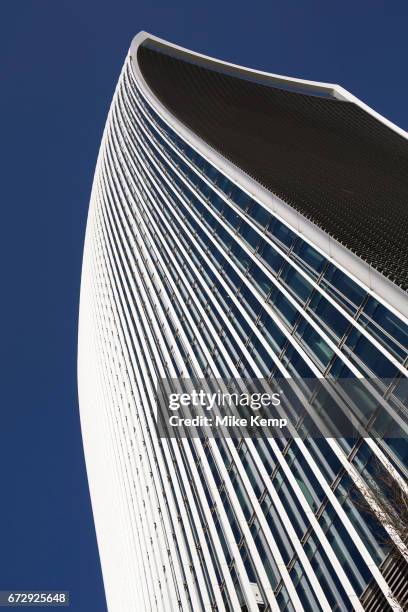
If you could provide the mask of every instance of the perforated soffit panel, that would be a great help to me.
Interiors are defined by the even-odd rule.
[[[216,71],[192,61],[187,61],[144,43],[138,50],[138,64],[147,84],[164,106],[197,135],[247,174],[310,220],[358,256],[406,291],[408,287],[408,141],[354,103],[271,86]]]

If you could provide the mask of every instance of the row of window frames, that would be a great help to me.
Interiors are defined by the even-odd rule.
[[[322,318],[326,328],[333,335],[333,330],[337,330],[338,337],[342,338],[350,326],[347,320],[321,295],[316,293],[310,305],[311,310],[320,323]],[[297,318],[297,311],[284,297],[275,286],[271,288],[272,284],[264,273],[253,264],[246,274],[257,281],[258,286],[265,295],[268,287],[271,293],[266,295],[268,301],[278,306],[286,321],[292,327]],[[354,329],[353,338],[355,347],[357,339],[359,348],[365,347],[363,351],[369,359],[374,375],[390,378],[396,375],[396,368],[358,331]],[[306,289],[302,279],[298,273],[286,264],[281,275],[287,284],[288,288],[294,290],[298,298],[301,294],[303,300],[307,300],[312,293],[306,294],[310,287]],[[241,280],[232,267],[219,252],[211,252],[216,256],[223,266],[224,271],[231,282],[229,284],[236,290],[235,284],[241,284]],[[331,358],[333,353],[322,339],[316,338],[318,350],[315,354],[323,364],[327,365]],[[247,299],[244,304],[255,305],[255,309],[259,309],[259,304],[253,294],[248,290],[246,294]],[[234,245],[233,249],[240,249]],[[201,237],[205,239],[205,233]],[[317,313],[321,316],[316,317]]]
[[[327,506],[327,497],[312,473],[310,467],[297,446],[292,442],[285,451],[286,460],[306,497],[311,508],[318,518],[322,515]],[[353,503],[352,494],[357,499],[358,495],[353,482],[339,461],[337,468],[337,473],[331,484],[333,490],[341,505],[349,505]],[[374,477],[374,466],[370,466],[370,460],[374,456],[365,441],[361,440],[356,447],[355,455],[352,460],[361,473],[363,470],[366,477]],[[374,545],[366,538],[373,558],[380,564],[388,550],[380,550],[385,540],[385,532],[378,524],[375,528],[369,529],[377,543]],[[256,445],[260,451],[260,456],[264,464],[270,471],[272,480],[278,467],[276,463],[271,471],[270,462],[271,456],[262,452],[262,440],[256,440]],[[348,514],[355,526],[359,527],[359,520],[349,510]],[[381,531],[382,537],[377,537]]]
[[[264,358],[260,365],[265,367],[265,361],[272,368],[274,364],[272,359],[259,341],[256,342],[260,352],[262,349]],[[175,270],[176,277],[175,279],[179,286],[182,287],[180,272]],[[202,331],[205,331],[204,321],[201,318],[196,321]],[[286,339],[275,325],[277,331],[282,339],[282,348],[286,343]],[[242,317],[242,322],[246,327],[248,334],[252,333],[250,327]],[[183,272],[186,276],[188,273],[188,269],[184,265],[183,260],[181,263]],[[190,341],[196,346],[196,340],[193,334],[191,332]],[[231,345],[233,342],[232,338],[225,337],[225,341]],[[241,353],[240,349],[238,345],[235,345],[235,353]],[[186,291],[185,294],[185,299],[190,303],[190,297]],[[183,313],[179,311],[182,323],[185,319]],[[214,341],[210,336],[209,338],[212,347]],[[177,256],[178,252],[174,244],[174,251]],[[218,284],[218,289],[222,290],[221,284]],[[247,300],[244,299],[244,305],[247,306]],[[251,349],[256,353],[254,345]],[[309,370],[310,377],[314,376]],[[169,260],[169,266],[173,267],[170,262]],[[270,324],[274,325],[271,319]],[[215,314],[213,310],[210,314]],[[218,322],[222,324],[222,319]],[[192,277],[192,281],[196,282]],[[238,311],[235,312],[238,316]],[[192,315],[194,312],[192,309]]]
[[[206,452],[208,463],[212,473],[215,477],[216,484],[220,488],[221,498],[223,502],[236,540],[238,544],[242,544],[243,540],[241,531],[237,521],[228,501],[228,496],[222,482],[219,477],[218,472],[211,455],[208,451],[208,446]],[[254,516],[253,518],[251,509],[248,514],[249,506],[250,508],[249,500],[243,492],[242,483],[238,486],[239,482],[236,482],[236,486],[234,485],[246,518],[252,517],[251,522],[251,526],[254,521]],[[206,488],[206,493],[209,505],[213,508],[213,502],[208,490]],[[197,461],[197,466],[200,471],[201,469],[201,461]],[[235,471],[234,479],[238,477]],[[277,580],[274,585],[276,588]],[[234,468],[230,467],[230,471]]]
[[[177,244],[173,243],[173,250],[176,255],[178,254],[178,249],[177,251],[176,245]],[[187,269],[185,268],[184,267],[184,272],[187,273]],[[170,265],[170,260],[168,260],[168,264]],[[194,279],[192,278],[191,280],[193,281]],[[181,263],[183,263],[182,261]],[[248,327],[249,329],[249,326]],[[283,338],[283,335],[282,336]]]
[[[286,590],[280,578],[280,575],[274,561],[258,521],[253,515],[249,524],[254,542],[260,556],[263,562],[264,567],[271,585],[277,594],[281,593],[281,597],[286,595]],[[243,561],[247,574],[248,578],[251,583],[258,583],[258,579],[255,572],[255,569],[250,558],[245,539],[243,536],[226,492],[225,487],[221,487],[220,493],[223,504]],[[230,567],[233,565],[233,559],[228,546],[223,536],[222,530],[219,524],[216,507],[213,503],[209,492],[206,486],[204,474],[202,479],[215,524],[219,527],[218,532],[220,536],[220,540],[227,562]],[[201,468],[199,463],[197,467],[200,472]],[[299,582],[295,580],[295,588]]]
[[[279,582],[279,573],[275,565],[272,557],[268,552],[268,547],[257,519],[250,508],[249,500],[242,486],[238,486],[238,482],[234,481],[234,486],[247,519],[256,545],[261,556],[264,561],[265,568],[272,585],[275,590]],[[293,574],[293,569],[296,563],[297,557],[293,548],[286,536],[284,529],[276,512],[269,496],[265,490],[260,497],[260,501],[262,509],[278,543],[289,570]],[[244,541],[239,527],[230,510],[228,515],[236,540],[240,545]],[[319,544],[311,548],[309,542],[307,549],[309,559],[312,560],[316,554],[325,554]],[[304,522],[302,531],[307,536],[306,545],[311,534],[310,530],[306,528],[306,522]],[[287,509],[291,509],[293,504],[293,498],[285,505]],[[253,485],[253,479],[244,461],[244,466]],[[291,523],[296,525],[295,514],[291,512]],[[263,538],[264,544],[263,548],[258,539],[259,537]],[[331,581],[336,577],[331,570]],[[347,572],[352,574],[353,568],[349,567]],[[331,568],[327,559],[326,565],[326,569]],[[234,474],[233,478],[236,478],[237,473],[234,467]],[[340,583],[337,583],[337,590],[341,589]],[[347,601],[346,593],[343,592],[344,600]],[[327,531],[329,530],[332,522],[327,527]],[[223,485],[221,482],[221,490],[223,490]],[[300,506],[296,509],[299,513]]]
[[[196,373],[191,363],[191,359],[189,356],[180,339],[178,327],[172,325],[174,337],[181,354],[189,368],[190,375],[195,375]],[[207,360],[201,354],[201,360],[199,356],[201,352],[195,337],[191,331],[190,338],[190,345],[195,347],[196,356],[201,362],[201,366],[205,373],[207,375],[211,377],[211,368]],[[225,363],[221,366],[220,362],[221,358],[221,354],[215,344],[211,353],[221,371],[225,375],[229,375],[230,373]],[[172,301],[176,309],[178,308],[177,300],[169,285],[168,287]],[[201,330],[201,334],[205,328],[201,319],[197,319],[196,322]],[[179,310],[179,319],[182,324],[184,317],[183,313]],[[174,356],[174,347],[170,345],[168,348]],[[254,375],[247,371],[246,366],[244,372],[248,375]],[[376,431],[378,428],[386,430],[376,423]],[[235,365],[239,368],[240,364],[238,360]],[[293,361],[293,354],[290,355]],[[297,367],[297,373],[299,373],[299,369]],[[187,295],[185,299],[189,299]],[[189,326],[187,329],[187,336],[188,332]]]
[[[173,289],[169,284],[165,274],[158,264],[157,271],[167,287],[169,294],[172,298],[173,305],[178,309],[178,304]],[[181,342],[178,340],[179,336],[177,329],[173,328],[177,344],[186,362],[190,360]],[[184,291],[184,299],[187,303],[190,299],[189,295],[184,290],[184,286],[181,284],[179,276],[176,280],[180,290]],[[190,336],[190,341],[191,345],[198,347],[195,336],[191,333]],[[203,369],[207,369],[209,364],[202,357],[201,362]],[[174,355],[174,347],[168,345],[169,352]],[[179,310],[178,311],[178,316],[184,318],[184,314]],[[157,307],[153,302],[152,307],[156,312]],[[150,288],[146,287],[147,292],[150,293]],[[191,369],[191,374],[193,374],[195,370]],[[147,263],[147,258],[144,258],[145,263]],[[164,323],[160,326],[163,330]],[[203,329],[202,323],[199,328]],[[158,289],[158,293],[160,293],[160,289]],[[174,366],[176,367],[176,363],[174,362]]]
[[[167,346],[169,353],[174,355],[174,349],[169,345]],[[146,265],[147,265],[148,261],[146,256],[141,257]],[[161,269],[162,274],[161,275],[164,280],[167,278]],[[157,309],[156,305],[153,303],[151,304],[155,311]],[[175,361],[173,361],[173,365],[176,369],[177,370],[178,369]],[[148,243],[146,234],[144,233],[146,244]],[[150,292],[150,288],[146,286],[146,289],[148,293]],[[160,326],[163,328],[164,323]],[[209,364],[206,363],[204,367],[205,367]],[[165,359],[163,355],[163,357],[163,362]],[[193,369],[191,373],[195,372],[194,371]],[[128,262],[130,263],[129,259]],[[150,226],[150,221],[149,224]],[[151,249],[151,244],[150,247]],[[159,264],[158,267],[159,269]]]
[[[312,328],[310,328],[309,333],[312,333],[313,335],[313,332],[316,336],[316,334]],[[316,349],[315,351],[315,355],[317,353]],[[308,327],[310,327],[309,325]],[[304,326],[305,328],[305,325]],[[309,343],[310,345],[310,342]]]
[[[345,503],[349,494],[349,490],[353,484],[351,480],[341,467],[339,463],[338,467],[341,470],[337,477],[336,494],[342,503]],[[238,487],[239,496],[241,500],[244,512],[246,517],[249,521],[252,514],[248,497],[245,502],[246,493]],[[257,486],[256,482],[254,482],[252,473],[255,468],[253,465],[249,471],[247,466],[244,462],[244,466],[249,476],[255,491],[260,498],[263,498],[265,491],[261,491]],[[360,466],[361,469],[365,469],[363,465],[367,465],[370,455],[370,450],[361,444],[365,454],[365,458],[363,455],[363,462]],[[225,448],[223,452],[222,446],[223,442],[220,441],[219,445],[225,463],[229,470],[233,469],[231,461],[225,460]],[[381,562],[383,556],[379,555],[379,551],[371,546],[371,552],[374,558],[377,558],[377,563]],[[327,529],[328,529],[332,521],[327,522],[328,515],[326,513],[323,518],[325,519]],[[302,537],[302,532],[305,533],[304,527],[306,523],[304,521],[303,526],[298,533],[299,537]],[[242,445],[242,440],[238,445],[241,455]],[[286,508],[290,507],[294,504],[291,502],[286,504]],[[292,524],[296,526],[297,522],[292,517]],[[329,512],[333,518],[334,514],[331,509]],[[261,453],[261,458],[265,459],[265,455]],[[274,524],[276,524],[278,519],[274,518]],[[322,511],[317,514],[322,514],[324,509],[322,505]],[[283,481],[283,479],[281,475],[281,485]],[[291,459],[293,464],[294,455]],[[341,474],[343,474],[343,478],[340,479]]]
[[[350,479],[348,479],[349,481],[349,487],[351,482]],[[326,526],[327,528],[329,527],[328,523]],[[344,496],[344,493],[340,494]],[[274,524],[276,525],[276,520]],[[366,451],[367,453],[367,449],[365,449]],[[331,520],[330,523],[331,525]],[[325,522],[327,523],[327,521]]]
[[[254,264],[247,270],[246,275],[254,280],[263,293],[267,301],[276,306],[291,328],[298,319],[298,312],[260,269]],[[333,330],[337,331],[340,340],[350,328],[349,322],[320,294],[316,292],[311,301],[309,307],[312,314],[319,323],[323,322],[324,327],[333,334]],[[374,374],[380,377],[393,378],[396,374],[396,369],[359,331],[353,330],[353,348],[358,348],[368,358]],[[309,336],[309,347],[314,344],[313,354],[325,368],[333,357],[333,352],[308,323],[304,322],[300,329],[305,342]],[[294,287],[297,296],[302,295],[302,300],[308,300],[312,294],[306,295],[305,287],[300,284],[303,280],[298,273],[286,264],[280,276],[293,292]],[[222,273],[231,287],[237,294],[242,284],[240,277],[219,251],[214,250],[210,253],[223,266]],[[259,302],[252,292],[247,288],[241,292],[243,306],[256,318],[259,314],[261,307]],[[200,237],[205,240],[206,234],[202,232]],[[213,273],[207,272],[209,276],[216,277]]]
[[[304,280],[296,271],[286,264],[286,272],[282,276],[285,274],[292,276],[295,280],[288,284],[289,288],[293,290],[293,285],[296,290],[295,295],[301,300],[306,298],[306,293],[310,287],[306,289],[306,284]],[[348,323],[344,317],[333,307],[320,296],[320,305],[324,304],[324,309],[327,311],[331,311],[331,323],[335,322],[334,329],[342,323],[344,328]],[[333,328],[333,324],[327,328],[332,334]],[[239,249],[244,253],[243,249],[238,245],[233,248]],[[266,276],[264,275],[265,282],[269,282]],[[258,271],[258,277],[262,272]],[[383,375],[391,376],[387,373]]]
[[[320,276],[327,260],[309,245],[302,240],[291,230],[263,207],[244,194],[246,198],[246,204],[241,206],[242,210],[253,220],[259,223],[262,218],[261,227],[269,233],[271,237],[276,238],[285,250],[292,251],[294,256],[307,266],[309,272],[313,271],[313,276]],[[200,181],[205,189],[204,195],[215,210],[235,229],[244,237],[253,250],[259,250],[260,235],[251,227],[203,181],[185,164],[184,173],[188,178],[194,177],[196,181]],[[346,294],[351,298],[350,308],[353,309],[353,302],[358,302],[358,293],[362,299],[363,290],[339,270],[334,269],[341,274]],[[189,198],[193,195],[179,178],[174,175],[174,180]],[[180,166],[181,160],[176,160]],[[223,180],[228,180],[223,176]],[[204,213],[206,217],[209,215]]]
[[[206,496],[212,513],[212,518],[230,571],[233,582],[237,590],[240,601],[244,604],[245,600],[240,589],[238,577],[235,570],[235,563],[230,551],[229,547],[225,539],[219,520],[218,513],[212,501],[203,472],[201,470],[201,464],[198,464],[197,467],[204,490]],[[225,582],[222,578],[218,564],[218,560],[209,537],[209,531],[207,522],[202,514],[202,523],[205,535],[211,556],[213,560],[213,564],[221,591],[226,590]],[[241,547],[241,555],[247,571],[249,575],[253,577],[252,581],[257,583],[252,563],[248,555],[244,555],[244,551]],[[201,504],[196,496],[193,480],[191,478],[191,484],[193,484],[193,490],[198,510],[201,511]],[[224,497],[223,502],[226,501]]]
[[[175,245],[172,246],[175,248]]]
[[[325,343],[316,337],[316,349],[313,354],[318,357],[320,365],[326,367],[331,358],[334,354]],[[286,343],[286,339],[283,334],[272,322],[271,318],[267,314],[269,321],[270,327],[273,327],[274,334],[272,335],[265,325],[262,326],[274,346],[282,350]],[[317,336],[316,332],[308,324],[304,323],[298,331],[300,335],[304,335],[306,339],[306,333]],[[204,275],[212,282],[217,283],[217,279],[215,275],[211,273],[208,269],[206,271],[201,264],[201,269]],[[230,265],[224,261],[224,267],[221,272],[228,282],[230,278],[225,273],[227,267],[229,268],[229,272],[234,274],[238,280],[238,277]],[[323,301],[322,296],[316,295],[311,304],[312,311]],[[245,328],[247,333],[250,334],[250,327],[242,318],[241,323],[241,327]],[[249,290],[246,295],[250,300],[252,304],[255,301],[257,307],[258,303]],[[254,266],[247,272],[247,276],[251,277],[251,271],[256,268]],[[243,299],[243,305],[247,307],[248,300]],[[222,321],[216,326],[223,329]],[[233,284],[232,288],[237,292],[236,288]],[[321,323],[318,317],[315,318]],[[252,309],[249,313],[253,314]],[[319,349],[319,344],[322,345]]]
[[[370,328],[380,340],[390,348],[397,358],[403,361],[407,354],[406,347],[408,343],[408,331],[402,322],[374,299],[370,298],[366,311],[366,315],[369,313],[377,318],[388,331],[384,331],[376,321],[367,316],[362,316],[362,321],[365,326]],[[280,222],[275,220],[275,230],[276,236],[283,246],[292,249],[291,253],[303,266],[306,260],[307,271],[313,270],[314,275],[321,273],[325,259],[309,245],[300,239],[295,240],[295,234]],[[365,292],[342,272],[330,264],[327,276],[332,279],[330,283],[326,277],[323,283],[330,292],[335,294],[336,299],[340,297],[345,306],[353,313],[365,297]],[[258,204],[252,201],[248,195],[248,203],[244,210],[255,221],[261,220],[261,226],[265,228],[270,224],[271,214]],[[226,216],[227,220],[235,219],[239,216],[230,208]],[[396,343],[390,336],[389,331],[401,341]],[[338,291],[340,285],[342,292]],[[224,176],[223,180],[229,181]]]
[[[167,503],[167,499],[163,500],[166,502],[164,503]]]
[[[300,292],[303,292],[304,294],[304,284],[302,289],[302,287],[300,287]],[[299,275],[296,273],[297,277],[303,281],[303,279],[301,279],[300,275]],[[326,308],[330,308],[331,305],[329,305],[328,302]],[[334,312],[336,312],[334,308],[332,308],[330,309]],[[338,318],[342,316],[339,313],[338,312]],[[292,273],[293,275],[293,272],[296,272],[296,271],[293,271]],[[251,227],[250,229],[252,229]],[[321,351],[320,352],[321,354]]]
[[[178,508],[178,504],[177,500],[175,500],[176,504],[177,509]],[[198,539],[196,535],[196,540],[198,543]],[[175,461],[174,456],[172,452],[173,457],[173,461],[174,459]],[[167,505],[167,501],[165,498],[165,502]],[[171,447],[169,447],[170,449],[171,451]],[[156,526],[155,527],[156,529]],[[194,529],[193,530],[194,532]]]
[[[407,358],[408,335],[402,323],[373,298],[368,296],[363,290],[359,291],[359,297],[354,289],[353,306],[349,299],[343,297],[346,290],[351,297],[350,287],[344,287],[344,283],[348,284],[348,278],[331,264],[326,264],[326,268],[322,268],[320,278],[317,279],[325,290],[344,305],[353,315],[358,315],[361,323],[402,362]],[[274,275],[282,279],[300,303],[304,305],[312,291],[312,286],[293,268],[283,260],[283,258],[262,238],[256,245],[254,251],[267,266]],[[331,334],[341,338],[349,323],[343,315],[321,296],[319,301],[323,311],[330,314],[330,326],[327,326],[327,331]],[[247,270],[250,265],[250,258],[238,243],[233,240],[223,228],[219,235],[214,233],[230,254],[234,254],[237,258],[237,262],[243,270]],[[377,316],[390,331],[402,341],[406,343],[405,347],[393,338],[386,332],[368,314]],[[265,275],[258,270],[257,274],[261,281],[259,286],[266,289],[270,283]],[[248,225],[241,237],[248,239],[248,233],[257,234]],[[343,283],[343,291],[339,291],[339,289]],[[363,312],[359,311],[363,304]],[[252,269],[256,266],[252,265]]]
[[[357,457],[361,457],[362,461],[359,461],[359,465],[357,465],[359,471],[366,470],[369,464],[369,460],[373,458],[372,452],[362,440],[360,446],[354,458],[354,463]],[[340,473],[337,478],[336,494],[344,504],[348,494],[348,490],[353,484],[350,478],[346,474],[341,481],[340,479]],[[376,559],[378,564],[379,564],[384,556],[384,551],[381,556],[378,548],[373,548],[371,544],[371,555]],[[366,475],[366,477],[372,477],[374,473],[373,470],[373,466]],[[344,488],[343,481],[345,477],[347,483],[346,488]],[[256,439],[254,443],[259,442]],[[314,443],[314,441],[309,441],[310,443]],[[336,470],[340,467],[338,464]],[[364,455],[360,455],[362,451]],[[333,458],[337,461],[337,458]]]
[[[321,516],[327,505],[327,498],[311,470],[306,460],[300,452],[299,448],[292,443],[284,453],[284,455],[302,490],[305,494],[309,504],[317,517]],[[241,439],[237,446],[238,452],[257,498],[262,502],[266,494],[266,490],[260,478],[256,467],[244,441]],[[254,443],[275,487],[278,492],[285,481],[285,477],[281,471],[278,462],[274,460],[272,452],[269,450],[265,439],[255,438]],[[353,483],[339,462],[338,472],[333,482],[336,495],[344,502]],[[291,517],[299,538],[304,539],[307,532],[307,520],[299,506],[298,513],[303,516],[302,523],[298,523],[295,516]],[[232,459],[221,440],[219,446],[224,462],[229,472],[234,469]],[[240,496],[243,502],[243,508],[248,521],[252,515],[249,500],[245,493],[241,491]],[[285,508],[290,509],[293,503],[287,503]],[[217,485],[222,486],[222,482],[219,476]],[[290,556],[285,560],[289,564]],[[366,466],[369,461],[366,456]],[[285,487],[289,487],[288,482]]]
[[[313,329],[310,329],[309,332],[310,333],[314,334],[316,335]],[[202,321],[198,321],[198,322],[201,326],[202,328]],[[311,343],[309,339],[309,343],[305,343],[310,345],[309,346],[309,348]],[[303,327],[305,327],[305,323],[303,323]],[[315,349],[315,355],[317,351]],[[260,344],[259,342],[259,346],[261,346]],[[228,338],[225,339],[228,340]],[[309,325],[308,327],[310,327]]]
[[[327,499],[319,514],[319,520],[325,533],[329,533],[333,525],[334,531],[342,531],[343,535],[342,538],[344,545],[356,562],[357,556],[354,544],[347,535],[336,514],[330,505],[327,507]],[[305,516],[303,517],[301,531],[303,535],[299,533],[299,526],[297,523],[296,516],[300,516],[302,510],[295,497],[291,496],[286,501],[285,506],[287,510],[290,510],[290,519],[292,524],[297,527],[298,535],[306,542],[311,532],[307,526],[308,522]],[[365,587],[369,578],[369,572],[361,558],[358,555],[359,561],[358,566],[353,567],[349,565],[347,572],[356,589],[357,592]],[[268,520],[268,515],[266,515],[269,524],[276,536],[276,527],[279,523],[279,518],[274,510],[271,520]],[[264,500],[271,509],[272,503],[268,494],[264,491],[260,493],[261,506],[265,514]],[[286,550],[291,548],[291,553],[287,553],[286,560],[290,568],[290,558],[294,556],[294,551],[285,535],[286,539]],[[252,472],[255,468],[251,468],[242,461],[245,469],[254,487],[254,480]],[[281,474],[281,482],[274,486],[282,499],[282,486],[285,481],[285,477]],[[246,513],[247,519],[250,523],[254,521],[254,517],[251,511]],[[352,480],[346,476],[349,489],[352,485]],[[343,497],[343,503],[345,503],[344,486],[340,492]],[[237,492],[242,499],[243,491],[238,488]],[[281,539],[281,550],[285,550],[285,548]],[[285,486],[288,493],[289,489],[287,482]],[[293,508],[297,506],[296,513],[293,512]],[[383,557],[377,559],[378,564]],[[247,498],[247,506],[249,506],[249,501]],[[245,514],[245,502],[243,508]],[[356,571],[356,577],[352,574]],[[238,486],[236,482],[234,488]]]
[[[191,474],[192,465],[186,459],[184,451],[180,444],[180,449],[184,457],[184,461],[189,479],[192,486],[193,497],[194,497],[196,506],[201,518],[201,523],[204,529],[204,533],[212,560],[218,583],[220,589],[224,599],[228,599],[228,595],[224,579],[222,578],[221,569],[219,566],[219,561],[214,549],[213,544],[210,538],[208,526],[205,516],[202,511],[201,504],[194,484],[194,480]],[[219,528],[218,532],[221,536],[220,540],[224,551],[229,550],[223,537],[222,531]],[[230,570],[231,576],[235,585],[237,578],[234,568],[234,564],[230,564]],[[194,456],[197,456],[194,446],[191,440],[189,440],[189,444]],[[204,483],[204,490],[208,500],[209,491]],[[201,474],[201,482],[205,482],[203,474]]]
[[[307,265],[311,264],[315,275],[319,275],[322,271],[326,261],[321,255],[301,239],[297,239],[295,234],[281,222],[274,217],[264,208],[247,196],[252,208],[257,210],[252,216],[256,219],[256,216],[262,214],[265,220],[265,228],[269,227],[271,236],[274,236],[287,251],[294,247],[293,254]],[[200,180],[206,188],[207,193],[205,194],[210,202],[231,226],[241,225],[241,234],[254,251],[260,248],[258,243],[260,235],[252,228],[227,204],[218,195],[211,191],[210,187],[194,174],[195,179]],[[172,177],[181,190],[190,198],[193,194],[187,189],[182,181],[177,176]],[[185,173],[190,175],[192,171],[186,166]],[[346,282],[354,283],[349,278],[345,277]],[[205,212],[205,217],[208,223],[208,214]],[[262,247],[268,245],[264,240]],[[242,249],[241,255],[246,255]],[[304,260],[309,259],[309,263]],[[275,266],[271,266],[273,271]]]
[[[173,246],[175,250],[175,243]],[[169,237],[170,239],[171,241],[171,237]],[[225,261],[225,260],[224,259],[224,261]],[[228,264],[227,263],[227,265],[228,265]],[[232,271],[232,268],[231,269]],[[283,335],[282,334],[282,336],[283,336]]]

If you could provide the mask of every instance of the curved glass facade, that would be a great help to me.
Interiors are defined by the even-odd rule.
[[[108,605],[111,610],[330,611],[366,610],[365,595],[375,584],[382,611],[396,605],[384,567],[389,551],[387,528],[366,512],[354,494],[374,473],[378,461],[401,483],[405,482],[408,464],[407,438],[377,439],[160,439],[156,426],[156,385],[158,378],[191,377],[203,378],[346,377],[388,379],[387,387],[379,380],[372,392],[376,399],[387,398],[393,408],[388,417],[399,423],[406,408],[398,386],[408,373],[408,324],[402,317],[282,219],[209,160],[205,149],[187,142],[145,95],[145,85],[129,57],[121,74],[107,122],[96,169],[87,228],[81,294],[79,349],[79,378],[81,418],[89,479]]]

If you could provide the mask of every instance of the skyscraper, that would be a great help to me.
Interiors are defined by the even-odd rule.
[[[406,134],[340,87],[258,72],[193,53],[142,32],[134,38],[117,86],[103,136],[94,178],[86,235],[81,289],[78,368],[81,422],[87,469],[108,607],[112,611],[371,610],[402,609],[407,599],[406,544],[388,520],[382,520],[369,488],[381,469],[399,491],[405,492],[408,461],[405,382],[408,362],[408,208],[408,148]],[[378,402],[388,399],[394,436],[322,437],[161,438],[156,424],[158,380],[179,378],[368,379]],[[365,424],[369,432],[375,420],[371,412]]]

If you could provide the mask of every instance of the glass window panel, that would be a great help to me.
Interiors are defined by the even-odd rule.
[[[269,495],[267,493],[261,506],[273,536],[276,541],[277,545],[285,563],[288,564],[294,553],[294,549],[287,535],[280,517],[275,508]]]
[[[265,263],[275,275],[277,275],[282,266],[284,259],[276,250],[272,245],[262,240],[263,245],[262,252],[260,248],[260,255],[262,259]]]
[[[229,194],[232,190],[233,189],[233,185],[230,180],[219,172],[218,171],[215,179],[215,183],[225,194]]]
[[[350,601],[345,591],[324,550],[312,533],[305,544],[305,550],[310,560],[316,576],[322,586],[330,604],[334,612],[348,612],[350,609]]]
[[[276,350],[280,353],[286,343],[286,338],[283,333],[276,324],[273,320],[271,316],[264,310],[258,324],[260,329],[270,345]]]
[[[231,470],[230,475],[231,482],[234,488],[238,498],[240,504],[247,521],[251,517],[252,513],[252,506],[250,502],[249,498],[244,488],[241,480],[238,474],[236,466],[234,465]]]
[[[220,228],[217,232],[217,237],[223,246],[225,250],[229,249],[233,243],[233,238],[229,231],[222,227],[220,227]]]
[[[238,543],[241,541],[242,533],[237,520],[234,512],[232,508],[231,503],[228,496],[224,490],[220,496],[226,512],[231,527],[236,541]]]
[[[231,198],[234,202],[236,204],[244,211],[248,208],[249,205],[252,201],[251,197],[242,191],[239,187],[235,186],[234,187],[231,193]]]
[[[249,479],[253,489],[258,499],[263,491],[264,487],[262,480],[255,465],[254,461],[252,457],[244,444],[240,449],[239,453],[241,461]]]
[[[345,527],[344,526],[338,516],[335,516],[332,524],[327,531],[326,535],[339,561],[343,567],[358,596],[360,596],[368,584],[371,578],[371,573]],[[318,521],[322,523],[327,515],[326,510]]]
[[[337,498],[338,496],[348,517],[378,566],[384,559],[390,548],[386,543],[388,539],[386,531],[375,518],[372,513],[364,509],[364,500],[353,484],[343,477],[335,491]]]
[[[305,575],[302,567],[299,561],[296,561],[291,571],[290,570],[290,575],[294,583],[297,592],[301,600],[303,607],[306,612],[315,612],[321,609],[316,599],[308,581]]]
[[[269,548],[265,537],[261,530],[262,529],[255,529],[255,523],[251,528],[254,537],[254,541],[263,564],[270,583],[273,589],[275,589],[277,585],[280,578],[280,574],[277,567]]]
[[[408,326],[405,324],[394,314],[372,297],[371,296],[365,305],[358,321],[371,332],[379,341],[390,349],[396,357],[402,361],[405,359],[408,351]],[[383,334],[382,330],[387,332]]]
[[[253,250],[255,251],[257,247],[260,242],[261,238],[257,231],[250,226],[249,224],[243,221],[241,226],[239,232],[242,237]]]
[[[252,261],[250,255],[242,247],[237,241],[232,247],[231,252],[237,264],[242,271],[246,271]]]
[[[218,517],[215,512],[213,515],[214,524],[223,550],[227,564],[229,565],[232,561],[232,556],[224,534],[224,532]]]
[[[295,233],[291,230],[285,225],[277,219],[273,217],[268,228],[268,233],[272,234],[276,238],[284,245],[289,249],[291,247],[296,237]]]
[[[257,583],[257,580],[253,564],[251,560],[250,556],[245,544],[244,543],[241,547],[240,551],[243,562],[248,576],[249,581],[252,583]]]
[[[220,175],[217,169],[210,164],[205,160],[202,157],[201,167],[204,174],[208,177],[210,181],[214,182]]]
[[[324,267],[326,260],[324,256],[319,253],[311,246],[301,239],[298,239],[294,247],[292,252],[292,256],[300,263],[307,263],[306,269],[315,273],[314,276],[319,275],[322,271]]]
[[[222,274],[226,279],[229,285],[235,292],[239,287],[241,283],[241,279],[230,263],[226,262],[223,267]]]
[[[285,265],[281,275],[282,280],[284,280],[287,285],[295,295],[304,304],[310,296],[312,292],[313,288],[308,281],[301,276],[298,271],[297,271],[287,263]]]
[[[384,438],[384,441],[383,441],[390,453],[398,458],[404,466],[408,466],[408,439],[405,437],[398,438]]]
[[[235,229],[239,226],[242,220],[242,219],[238,213],[231,207],[230,206],[226,206],[224,210],[223,215],[224,219],[229,223],[229,225]]]
[[[263,345],[260,339],[255,337],[251,339],[252,349],[252,354],[258,366],[261,370],[263,377],[269,377],[271,372],[275,365],[275,363],[273,359]]]
[[[257,318],[259,312],[261,308],[261,305],[257,298],[248,287],[244,287],[241,291],[238,297],[240,301],[246,310],[251,314],[253,318]]]
[[[332,264],[330,264],[327,269],[322,279],[321,283],[334,298],[341,301],[350,311],[354,313],[362,303],[364,298],[366,295],[366,291],[354,282],[353,280]]]
[[[300,337],[302,341],[306,346],[324,367],[327,367],[334,354],[334,352],[314,328],[303,320],[296,331],[296,335]]]
[[[267,211],[264,207],[259,204],[255,202],[252,207],[248,213],[253,220],[262,228],[265,228],[271,217],[271,213]]]
[[[211,214],[208,214],[204,215],[204,222],[206,223],[207,227],[211,232],[216,229],[219,224],[216,218]]]
[[[283,364],[288,370],[292,375],[302,378],[311,379],[315,377],[312,371],[301,356],[292,345],[288,346],[288,347],[283,355],[282,360]]]
[[[342,468],[342,464],[333,451],[325,439],[313,439],[305,438],[305,444],[325,477],[328,483],[331,484],[337,476]]]
[[[298,319],[299,313],[296,309],[283,294],[280,290],[274,287],[270,297],[269,302],[274,305],[276,309],[280,312],[289,326],[293,327],[297,319]]]
[[[347,329],[349,324],[345,317],[319,293],[316,293],[313,297],[309,305],[309,307],[315,314],[317,318],[324,322],[327,327],[338,339],[342,338]]]
[[[253,443],[258,452],[259,455],[269,474],[272,472],[276,465],[276,462],[274,458],[274,454],[272,449],[266,440],[261,438],[254,438]]]
[[[335,379],[342,378],[350,378],[354,377],[354,375],[347,365],[346,366],[340,357],[336,357],[330,367],[328,374],[330,377]]]
[[[296,532],[299,538],[303,536],[309,524],[302,506],[297,497],[290,486],[286,476],[282,472],[279,476],[278,472],[276,477],[274,478],[273,483],[279,492],[279,496],[288,515],[290,521]],[[277,486],[276,482],[278,475],[280,479],[280,482]]]
[[[251,279],[253,283],[262,294],[266,298],[270,291],[271,286],[272,282],[264,272],[260,268],[255,262],[250,269],[248,274]]]
[[[315,511],[319,508],[325,496],[324,492],[318,481],[314,475],[307,461],[297,445],[292,443],[286,454],[286,459],[296,480],[311,508]]]
[[[372,345],[368,339],[355,329],[353,329],[346,341],[346,346],[357,355],[373,374],[379,378],[394,378],[397,373],[397,369],[377,348]]]
[[[225,204],[224,200],[220,197],[213,191],[210,191],[208,199],[208,201],[211,205],[214,208],[219,212],[223,211]],[[208,211],[206,213],[208,216]]]
[[[229,316],[233,323],[235,328],[238,332],[242,338],[246,338],[253,332],[251,327],[242,314],[237,305],[233,305],[231,309]]]

